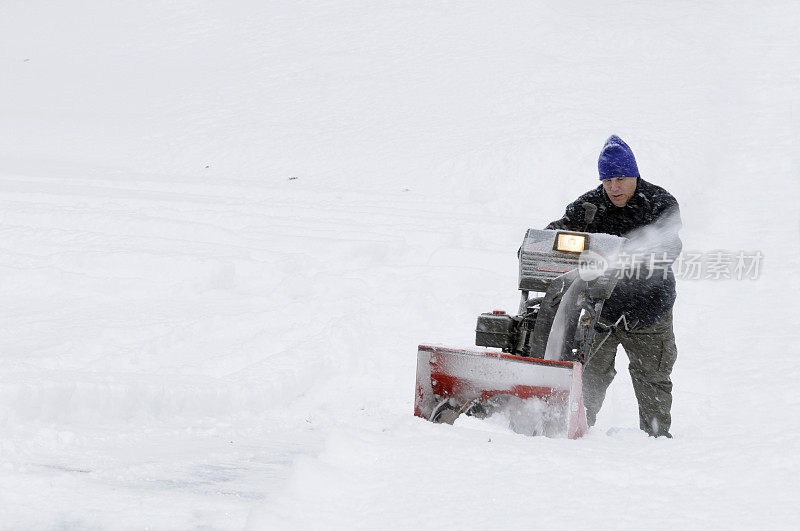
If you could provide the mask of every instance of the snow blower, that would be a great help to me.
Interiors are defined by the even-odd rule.
[[[425,344],[418,347],[415,406],[414,415],[434,422],[452,424],[462,414],[484,419],[500,413],[507,419],[509,428],[519,433],[574,438],[580,437],[588,430],[582,396],[582,367],[607,337],[610,327],[598,322],[603,305],[614,289],[618,278],[607,265],[617,258],[625,239],[617,236],[565,231],[528,229],[519,252],[519,289],[522,293],[517,316],[497,310],[479,315],[476,328],[476,345],[486,349],[461,349]]]

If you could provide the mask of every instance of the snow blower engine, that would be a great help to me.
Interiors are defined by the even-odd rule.
[[[476,346],[496,349],[457,349],[440,346],[420,345],[418,350],[415,405],[415,415],[436,422],[453,423],[462,414],[483,419],[501,412],[512,430],[525,434],[575,438],[583,435],[587,428],[582,396],[582,367],[607,337],[610,327],[598,322],[603,305],[614,289],[617,279],[608,266],[620,252],[625,238],[604,234],[528,229],[519,252],[519,289],[521,293],[518,315],[513,316],[497,310],[479,315],[476,328]]]

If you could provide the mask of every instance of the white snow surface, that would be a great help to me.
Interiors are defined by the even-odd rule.
[[[497,528],[614,529],[775,529],[800,527],[800,351],[797,325],[800,257],[800,6],[795,2],[592,2],[236,1],[232,2],[93,0],[60,3],[35,0],[0,5],[0,248],[0,529],[474,529]],[[472,346],[476,315],[487,310],[516,308],[516,252],[525,230],[561,217],[565,204],[597,184],[596,159],[605,139],[614,132],[631,144],[643,177],[672,191],[682,205],[684,250],[760,251],[764,257],[757,280],[679,280],[675,319],[679,356],[674,372],[673,440],[647,438],[640,430],[624,352],[597,425],[580,440],[525,437],[494,423],[468,420],[437,426],[412,416],[417,343]]]

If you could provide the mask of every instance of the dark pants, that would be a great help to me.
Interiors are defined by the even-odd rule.
[[[669,435],[669,429],[671,424],[672,386],[670,375],[677,356],[677,351],[673,330],[672,311],[651,325],[627,331],[621,328],[612,333],[598,351],[590,359],[584,368],[583,379],[583,390],[589,426],[593,425],[604,400],[606,392],[616,373],[614,366],[617,347],[621,343],[629,358],[629,370],[639,407],[640,428],[652,436]]]

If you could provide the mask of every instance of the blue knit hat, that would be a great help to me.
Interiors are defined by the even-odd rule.
[[[601,180],[618,177],[640,177],[635,158],[630,148],[622,139],[615,135],[611,135],[607,140],[601,152],[598,162],[599,178]]]

